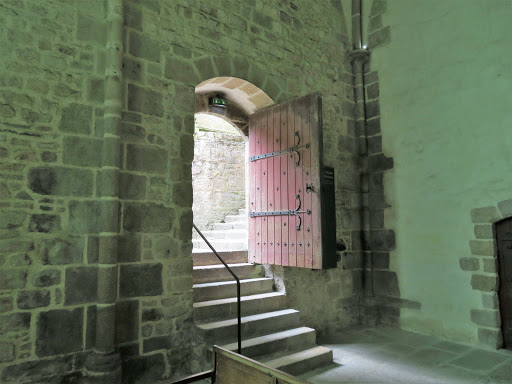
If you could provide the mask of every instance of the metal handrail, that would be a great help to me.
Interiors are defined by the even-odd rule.
[[[240,280],[228,265],[221,257],[214,248],[205,237],[193,222],[192,224],[194,228],[210,248],[217,257],[227,269],[236,281],[237,285],[237,318],[238,322],[237,326],[238,332],[238,354],[242,354],[241,351],[241,297]]]

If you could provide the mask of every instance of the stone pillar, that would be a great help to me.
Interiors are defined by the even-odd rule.
[[[369,246],[371,242],[370,239],[371,228],[370,221],[370,215],[368,203],[363,197],[368,196],[369,188],[368,153],[366,118],[364,77],[365,69],[370,57],[370,52],[365,49],[356,49],[350,53],[350,58],[352,63],[354,76],[354,97],[356,105],[355,114],[358,141],[359,145],[360,175],[360,191],[361,237],[361,248],[363,252],[362,263],[362,275],[363,289],[366,294],[373,294],[373,274],[371,250]],[[367,276],[367,267],[370,268],[370,276]]]
[[[118,219],[119,205],[119,172],[121,167],[119,125],[121,120],[122,100],[122,64],[123,42],[122,38],[123,28],[123,7],[122,0],[108,0],[105,81],[104,122],[101,174],[98,190],[98,199],[106,204],[100,206],[109,209],[114,205],[117,209],[102,212],[102,219],[108,221],[103,227],[109,228],[111,232],[101,232],[99,239],[98,272],[98,300],[97,307],[95,351],[88,356],[85,366],[86,370],[83,383],[121,383],[121,367],[119,354],[116,350],[115,339],[115,318],[118,280],[117,251],[117,245],[119,229]]]

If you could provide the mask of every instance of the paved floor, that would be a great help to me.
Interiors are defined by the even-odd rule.
[[[333,383],[400,384],[512,384],[512,350],[491,351],[468,345],[450,342],[436,337],[417,334],[393,328],[379,327],[367,328],[360,327],[343,330],[342,334],[321,343],[333,350],[335,364],[304,374],[302,378],[315,384]]]

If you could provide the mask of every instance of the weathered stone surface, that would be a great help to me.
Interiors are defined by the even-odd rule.
[[[388,157],[387,157],[383,154],[375,154],[377,155],[372,155],[368,157],[368,163],[369,171],[374,172],[380,172],[388,170],[393,168],[394,163],[392,158]]]
[[[122,384],[135,384],[146,381],[147,382],[157,382],[161,380],[166,369],[163,354],[155,354],[148,356],[139,356],[122,360]]]
[[[63,239],[58,238],[54,239],[43,239],[40,246],[40,255],[42,263],[46,265],[54,265],[73,264],[82,262],[83,256],[83,247],[84,249],[83,239],[79,238]]]
[[[3,335],[9,332],[17,332],[28,331],[30,327],[31,315],[32,314],[24,312],[25,313],[14,313],[0,316],[0,335]]]
[[[42,376],[51,376],[57,373],[70,372],[73,367],[73,356],[67,356],[65,357],[59,357],[52,359],[44,359],[25,362],[9,366],[5,368],[2,378],[8,382],[14,381],[19,382],[18,380],[33,378],[38,378]],[[33,379],[27,382],[23,381],[25,383],[36,383],[49,384],[64,383],[68,384],[77,383],[72,379],[69,381],[63,377],[57,377],[53,376],[52,378],[42,379],[43,380]]]
[[[144,79],[144,72],[142,68],[142,63],[137,60],[133,60],[123,56],[122,69],[123,77],[127,79],[134,80],[140,82]]]
[[[193,65],[190,61],[184,60],[180,58],[172,56],[168,56],[166,60],[165,69],[165,77],[182,82],[189,85],[195,85],[199,83],[200,77],[196,74],[195,69]]]
[[[62,112],[62,116],[59,127],[60,131],[68,133],[87,134],[91,134],[92,125],[93,111],[92,107],[84,105],[78,104],[71,104],[64,108]]]
[[[155,321],[161,320],[164,316],[163,312],[159,309],[144,309],[142,313],[142,322]]]
[[[118,216],[119,204],[117,201],[71,201],[69,204],[69,230],[73,233],[78,233],[82,234],[87,233],[112,232],[117,232],[117,222],[111,219]]]
[[[83,169],[56,167],[39,167],[29,169],[27,186],[36,193],[44,195],[75,196],[92,196],[93,176],[92,171]]]
[[[139,300],[129,300],[127,301],[120,301],[116,303],[116,342],[121,343],[137,340],[138,339],[139,321]]]
[[[162,94],[156,92],[148,88],[143,88],[135,85],[129,84],[128,87],[128,110],[161,117],[163,113]]]
[[[163,350],[168,349],[172,347],[171,342],[171,338],[168,336],[162,336],[158,337],[155,337],[143,340],[143,349],[144,353],[145,353],[157,350]]]
[[[79,14],[77,28],[77,39],[89,42],[93,42],[103,46],[105,45],[106,33],[106,24],[101,22],[97,19],[89,17]]]
[[[131,32],[129,35],[129,52],[132,56],[146,59],[151,61],[160,62],[160,55],[162,48],[159,42],[151,39],[144,35],[140,34],[136,32]]]
[[[59,284],[61,279],[60,275],[60,271],[57,269],[46,269],[35,274],[33,280],[33,285],[36,287],[46,287]]]
[[[4,341],[0,341],[0,363],[6,362],[13,361],[15,357],[15,347],[13,343],[8,342]]]
[[[479,259],[477,258],[468,257],[464,257],[459,259],[459,264],[461,269],[465,271],[475,271],[479,270],[480,266]]]
[[[63,154],[63,163],[68,164],[87,167],[101,167],[103,143],[101,139],[85,137],[69,136],[64,138],[63,143],[64,147]]]
[[[493,239],[493,232],[492,225],[475,225],[474,229],[474,233],[477,239]]]
[[[73,305],[93,302],[97,300],[98,282],[98,267],[71,267],[66,269],[65,278],[65,305]]]
[[[18,293],[17,302],[18,308],[23,309],[31,309],[41,307],[47,307],[50,303],[50,290],[33,290],[31,291],[21,291]]]
[[[30,217],[30,220],[28,228],[29,232],[33,232],[50,233],[55,232],[61,229],[61,220],[60,216],[55,215],[35,214]]]
[[[77,308],[72,310],[53,310],[39,313],[36,326],[36,353],[38,357],[52,356],[81,350],[83,346],[83,308]]]
[[[484,345],[496,349],[502,346],[503,338],[501,330],[496,328],[495,329],[483,328],[478,328],[478,341]],[[510,373],[510,367],[508,367],[509,371]]]
[[[138,234],[131,234],[127,235],[118,237],[118,261],[122,263],[123,262],[136,262],[141,260],[141,236]]]
[[[167,162],[168,160],[168,155],[165,150],[154,146],[134,144],[128,144],[126,156],[127,160],[127,169],[129,170],[153,173],[165,173],[168,168]]]
[[[22,211],[2,210],[0,213],[0,229],[12,229],[20,227],[23,225],[28,215],[27,213]]]
[[[507,217],[512,216],[512,199],[507,200],[503,201],[502,201],[498,203],[498,207],[500,214],[501,212],[502,217]]]
[[[498,296],[495,292],[490,294],[482,294],[482,304],[484,308],[489,309],[497,309],[499,305]]]
[[[478,208],[471,210],[471,218],[473,223],[491,223],[501,218],[497,208],[493,206],[488,206],[490,207]]]
[[[371,230],[370,233],[370,250],[381,251],[390,251],[395,249],[395,234],[393,230]]]
[[[133,265],[129,264],[120,266],[120,288],[119,292],[121,297],[153,296],[162,294],[163,290],[162,285],[162,264],[158,263],[156,264],[143,264]]]
[[[389,26],[381,29],[380,30],[369,35],[368,39],[369,45],[371,48],[375,48],[386,44],[390,42],[391,40],[391,31]]]
[[[96,337],[96,325],[97,309],[95,305],[87,307],[87,312],[86,335],[86,344],[85,348],[88,349],[92,348],[96,345],[95,341]]]
[[[376,295],[390,296],[399,297],[400,293],[397,276],[395,272],[387,271],[374,271],[373,276],[374,290]]]
[[[494,245],[494,241],[490,240],[489,241],[479,240],[472,240],[471,239],[470,244],[471,253],[475,255],[492,256],[496,255],[495,254]]]
[[[137,142],[144,143],[146,139],[146,133],[145,129],[141,126],[136,124],[132,124],[124,122],[122,122],[120,128],[120,137],[126,142]]]
[[[126,231],[133,232],[168,232],[172,227],[175,217],[175,212],[173,208],[168,208],[161,204],[151,203],[124,203],[123,220],[123,226]]]
[[[146,194],[146,190],[147,178],[143,176],[136,175],[128,173],[121,173],[119,179],[119,195],[121,199],[130,200],[143,200]]]
[[[13,308],[13,301],[11,297],[0,297],[0,313],[4,313],[12,310]]]
[[[11,269],[4,269],[0,270],[0,290],[13,289],[17,289],[24,288],[26,284],[27,274],[27,270],[19,268]]]
[[[483,268],[484,272],[491,273],[497,273],[498,269],[498,259],[494,257],[487,258],[487,257],[482,259],[483,263]]]
[[[481,310],[471,309],[471,320],[475,323],[482,326],[494,328],[499,328],[501,323],[498,310]]]
[[[193,189],[191,183],[178,183],[173,186],[172,190],[172,194],[173,200],[178,206],[183,207],[191,207],[193,202]]]
[[[473,274],[471,280],[471,285],[473,289],[478,290],[491,292],[489,291],[497,291],[498,287],[498,280],[496,276],[489,276],[483,275]]]

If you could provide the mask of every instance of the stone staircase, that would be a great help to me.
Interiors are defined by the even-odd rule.
[[[275,291],[274,280],[270,277],[266,277],[263,266],[248,263],[246,232],[247,218],[245,211],[241,210],[239,215],[226,217],[226,223],[214,224],[214,230],[203,232],[212,245],[219,247],[220,255],[239,278],[241,283],[242,334],[242,354],[270,366],[295,375],[332,363],[333,358],[331,349],[316,345],[316,332],[312,328],[301,326],[299,311],[287,308],[285,293]],[[230,274],[213,253],[200,246],[201,239],[194,240],[193,267],[193,282],[194,316],[197,329],[207,346],[207,356],[203,357],[208,370],[211,359],[211,347],[216,344],[233,351],[237,351],[237,310],[236,283]],[[245,237],[232,238],[226,233],[238,234],[243,231]],[[227,248],[223,241],[229,241]]]

